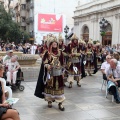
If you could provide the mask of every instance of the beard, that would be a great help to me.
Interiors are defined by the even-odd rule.
[[[78,43],[74,43],[73,41],[72,46],[74,47],[78,46]]]
[[[56,47],[52,47],[52,52],[55,54],[59,53],[58,52],[58,48]]]

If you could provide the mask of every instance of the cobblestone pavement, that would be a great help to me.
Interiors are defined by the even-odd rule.
[[[65,87],[65,93],[66,99],[64,103],[65,109],[65,111],[63,112],[58,109],[58,107],[57,103],[53,103],[53,107],[52,108],[48,108],[47,106],[47,102],[34,96],[34,92],[36,84],[36,81],[32,82],[23,82],[21,83],[25,86],[25,90],[21,92],[22,91],[17,90],[13,92],[13,97],[17,97],[21,99],[13,106],[13,107],[17,109],[18,110],[20,114],[21,120],[120,120],[120,104],[116,104],[115,102],[112,102],[111,95],[108,95],[108,98],[105,98],[105,86],[101,92],[102,79],[101,74],[99,71],[97,74],[92,76],[88,76],[81,81],[81,83],[82,87],[77,87],[76,83],[75,81],[72,89],[70,89],[67,87]],[[68,86],[68,83],[65,84]]]

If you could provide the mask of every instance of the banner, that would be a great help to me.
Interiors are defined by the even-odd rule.
[[[62,32],[63,26],[63,16],[62,15],[48,14],[38,14],[38,31],[53,32]]]

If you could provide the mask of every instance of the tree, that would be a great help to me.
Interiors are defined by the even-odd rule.
[[[18,25],[18,24],[13,21],[11,16],[10,13],[7,13],[2,5],[0,5],[0,38],[5,42],[7,42],[9,39],[9,42],[13,42],[14,41],[16,43],[20,43],[21,41],[21,37],[22,39],[24,35],[24,40],[30,39],[29,38],[29,37],[28,33],[21,31]]]

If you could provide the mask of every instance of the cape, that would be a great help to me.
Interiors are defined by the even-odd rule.
[[[39,74],[38,79],[36,86],[34,95],[37,97],[42,98],[43,100],[44,96],[43,94],[45,86],[44,81],[45,79],[46,81],[47,71],[47,70],[44,66],[43,62],[42,61]]]

